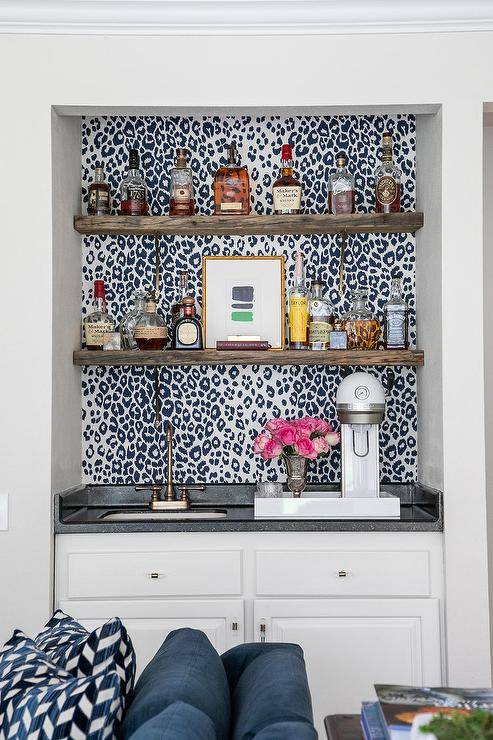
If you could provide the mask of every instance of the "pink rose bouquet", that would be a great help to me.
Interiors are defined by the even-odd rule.
[[[264,429],[255,439],[253,445],[254,453],[259,454],[266,461],[277,457],[297,454],[308,459],[315,459],[320,455],[329,453],[332,446],[338,444],[341,436],[333,428],[330,423],[322,419],[310,417],[304,417],[299,419],[288,420],[282,419],[272,419],[267,422]]]

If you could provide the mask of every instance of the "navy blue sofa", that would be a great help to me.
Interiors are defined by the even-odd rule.
[[[257,740],[316,740],[317,734],[313,726],[312,708],[302,650],[298,645],[280,643],[244,644],[232,649],[220,657],[204,633],[191,629],[180,629],[169,634],[162,646],[139,678],[123,726],[123,740]]]

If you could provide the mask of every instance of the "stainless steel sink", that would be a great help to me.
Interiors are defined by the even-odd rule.
[[[102,515],[100,519],[106,521],[134,522],[145,521],[151,522],[173,520],[207,520],[222,519],[227,516],[227,511],[216,509],[194,509],[182,511],[166,511],[136,510],[128,509],[108,512]]]

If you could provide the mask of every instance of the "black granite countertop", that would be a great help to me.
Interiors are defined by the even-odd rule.
[[[400,520],[327,520],[255,520],[253,505],[255,484],[215,484],[207,486],[205,492],[191,492],[190,498],[195,510],[216,509],[226,512],[226,517],[219,519],[177,519],[165,521],[106,521],[105,515],[128,507],[144,509],[150,500],[150,491],[136,491],[133,486],[91,485],[77,487],[56,495],[54,502],[54,530],[56,534],[97,533],[163,532],[286,531],[386,531],[422,532],[443,530],[442,494],[438,491],[419,484],[383,484],[382,489],[400,497],[401,501]],[[338,490],[336,485],[309,485],[308,490]]]

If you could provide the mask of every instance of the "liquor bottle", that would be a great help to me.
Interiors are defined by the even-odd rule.
[[[354,179],[347,169],[347,160],[344,153],[338,153],[336,161],[336,168],[329,178],[329,212],[332,214],[350,214],[355,212],[355,192]]]
[[[391,213],[400,211],[401,177],[401,171],[393,162],[393,155],[392,138],[391,134],[387,133],[382,136],[382,154],[381,163],[377,168],[375,172],[375,188],[376,210],[379,213]]]
[[[138,319],[141,317],[145,310],[147,295],[146,291],[139,289],[134,291],[133,296],[133,300],[134,306],[127,314],[122,321],[120,325],[121,340],[123,349],[138,349],[138,345],[134,337],[135,330]]]
[[[167,329],[164,321],[156,312],[156,303],[154,293],[152,293],[150,298],[146,304],[145,311],[138,320],[136,324],[134,335],[135,340],[140,350],[162,350],[167,340]]]
[[[299,249],[296,253],[295,262],[294,283],[289,293],[289,347],[292,349],[305,349],[308,345],[308,291],[305,284],[303,261],[303,254]]]
[[[129,167],[126,176],[121,184],[120,193],[121,197],[120,208],[121,215],[147,215],[149,211],[147,200],[147,187],[140,171],[140,159],[138,149],[129,149]]]
[[[238,156],[236,147],[233,142],[228,149],[228,160],[227,164],[219,168],[214,176],[213,186],[214,200],[214,215],[248,215],[250,212],[250,188],[248,171],[246,166],[241,166],[237,164]]]
[[[408,308],[407,304],[402,297],[402,287],[400,278],[394,278],[391,282],[390,297],[384,308],[384,343],[385,349],[407,349],[409,345],[408,334]]]
[[[373,316],[371,311],[367,308],[366,303],[368,295],[367,290],[354,290],[351,296],[353,304],[350,310],[344,317],[344,328],[347,333],[347,339],[348,349],[357,350],[372,350],[377,349],[378,342],[381,332],[381,326],[379,321]]]
[[[301,184],[293,175],[293,163],[292,146],[283,143],[281,153],[281,177],[273,184],[273,205],[275,214],[299,214],[301,201]]]
[[[313,280],[311,283],[311,293],[308,306],[309,311],[308,344],[310,350],[324,350],[329,349],[330,343],[330,334],[334,327],[334,315],[332,306],[329,300],[323,297],[325,285],[321,280]]]
[[[187,165],[187,149],[183,148],[178,148],[176,154],[175,167],[171,169],[170,178],[170,216],[190,216],[194,214],[195,209],[192,171]]]
[[[179,318],[173,329],[173,348],[177,350],[199,350],[203,348],[203,338],[201,321],[195,316],[195,299],[191,296],[185,296],[183,299],[184,313],[183,317]]]
[[[189,270],[183,270],[179,272],[179,295],[175,303],[170,308],[172,326],[174,325],[178,319],[184,315],[184,309],[183,298],[190,295],[189,288]]]
[[[100,216],[109,214],[111,207],[110,191],[109,184],[105,182],[103,168],[98,166],[94,172],[94,180],[88,185],[88,204],[87,211],[88,215],[96,215]]]
[[[107,310],[105,290],[105,284],[103,280],[94,280],[94,300],[95,310],[84,319],[84,330],[85,346],[87,350],[102,350],[104,342],[104,334],[115,331],[115,323],[113,319],[109,314]]]

